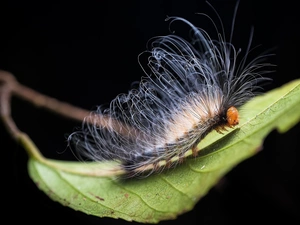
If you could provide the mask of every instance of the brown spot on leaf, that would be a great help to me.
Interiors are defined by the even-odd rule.
[[[94,193],[88,192],[97,199],[101,201],[104,201],[105,199],[96,195],[92,194]]]
[[[98,196],[94,196],[101,201],[105,201],[103,200],[105,199]]]

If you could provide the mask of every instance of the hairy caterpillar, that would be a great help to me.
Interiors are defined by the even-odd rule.
[[[199,150],[197,145],[208,133],[214,129],[221,133],[228,128],[232,128],[239,124],[239,115],[238,108],[251,98],[256,95],[256,91],[260,88],[259,84],[269,79],[261,76],[270,71],[263,69],[270,64],[262,62],[266,56],[260,56],[246,63],[252,39],[251,33],[249,44],[244,57],[240,57],[241,50],[237,51],[233,45],[225,40],[224,30],[221,35],[217,30],[219,40],[214,40],[203,30],[196,27],[184,18],[176,17],[169,17],[170,24],[179,20],[191,28],[191,43],[183,38],[174,34],[153,38],[151,42],[151,49],[144,54],[150,53],[147,65],[151,72],[146,73],[146,68],[142,66],[146,75],[139,84],[138,88],[130,90],[127,94],[118,95],[110,104],[108,108],[98,107],[83,123],[81,131],[75,132],[69,136],[69,142],[74,146],[80,155],[95,161],[101,161],[114,160],[119,162],[125,171],[135,175],[149,169],[149,173],[171,167],[183,161],[186,152],[191,149],[193,156],[197,156]],[[105,124],[98,122],[103,118],[108,119]]]

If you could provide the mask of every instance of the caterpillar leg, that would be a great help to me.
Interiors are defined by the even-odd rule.
[[[195,158],[196,157],[198,156],[198,152],[201,150],[196,146],[195,145],[192,149],[192,154]]]
[[[180,155],[178,161],[179,164],[182,164],[184,162],[185,158],[185,156],[184,155]]]
[[[168,168],[168,169],[172,167],[172,163],[171,160],[166,160],[166,168]]]

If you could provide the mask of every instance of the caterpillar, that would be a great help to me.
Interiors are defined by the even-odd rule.
[[[197,27],[184,18],[178,17],[167,17],[170,25],[175,22],[181,22],[189,27],[191,31],[191,40],[189,41],[173,33],[165,36],[156,37],[150,40],[150,49],[141,54],[148,54],[148,66],[141,65],[145,75],[139,83],[138,87],[131,90],[127,93],[118,95],[107,108],[100,106],[85,119],[80,130],[72,133],[68,139],[70,145],[74,146],[80,156],[95,161],[107,161],[111,160],[119,162],[126,173],[136,175],[146,171],[150,173],[172,167],[183,162],[187,151],[192,149],[192,154],[195,158],[200,151],[196,146],[210,131],[215,130],[221,133],[226,132],[228,128],[233,128],[239,124],[239,109],[243,104],[256,95],[264,82],[270,79],[262,76],[269,71],[265,68],[271,64],[265,62],[266,55],[261,55],[249,61],[247,57],[250,51],[253,31],[251,32],[249,43],[244,56],[241,56],[241,49],[237,50],[231,43],[226,41],[224,31],[220,33],[216,27],[218,39],[213,41],[206,31]],[[105,117],[105,124],[100,122]]]

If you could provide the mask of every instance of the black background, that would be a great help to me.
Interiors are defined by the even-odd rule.
[[[181,16],[188,19],[196,25],[215,35],[213,27],[204,17],[194,14],[198,12],[207,13],[217,21],[212,9],[203,1],[156,1],[101,1],[71,2],[63,1],[59,3],[48,1],[33,2],[29,1],[0,1],[0,69],[12,72],[20,82],[42,93],[87,109],[92,109],[97,105],[109,102],[118,94],[127,91],[133,81],[139,80],[143,73],[137,62],[137,55],[146,49],[146,42],[153,36],[169,34],[168,23],[164,21],[167,16]],[[188,223],[207,224],[242,224],[283,222],[288,225],[300,222],[299,197],[299,147],[300,129],[299,124],[284,135],[274,131],[266,138],[263,151],[240,164],[224,177],[222,184],[213,189],[195,206],[194,210],[179,216],[177,220],[160,222],[163,224]],[[296,2],[263,0],[241,1],[237,15],[233,44],[244,49],[247,45],[251,26],[255,28],[253,44],[263,51],[274,48],[275,56],[269,60],[277,65],[276,72],[271,75],[274,81],[266,89],[272,89],[299,77],[299,53],[300,49],[299,18]],[[34,185],[27,173],[27,155],[21,147],[10,139],[4,128],[0,125],[1,172],[2,220],[17,221],[36,223],[58,223],[69,222],[75,224],[129,224],[129,222],[107,218],[96,218],[63,206],[51,200]],[[12,104],[13,117],[20,129],[29,134],[46,157],[60,159],[74,159],[72,155],[66,148],[66,136],[79,124],[33,107],[14,97]],[[236,1],[211,1],[221,17],[228,35]]]

